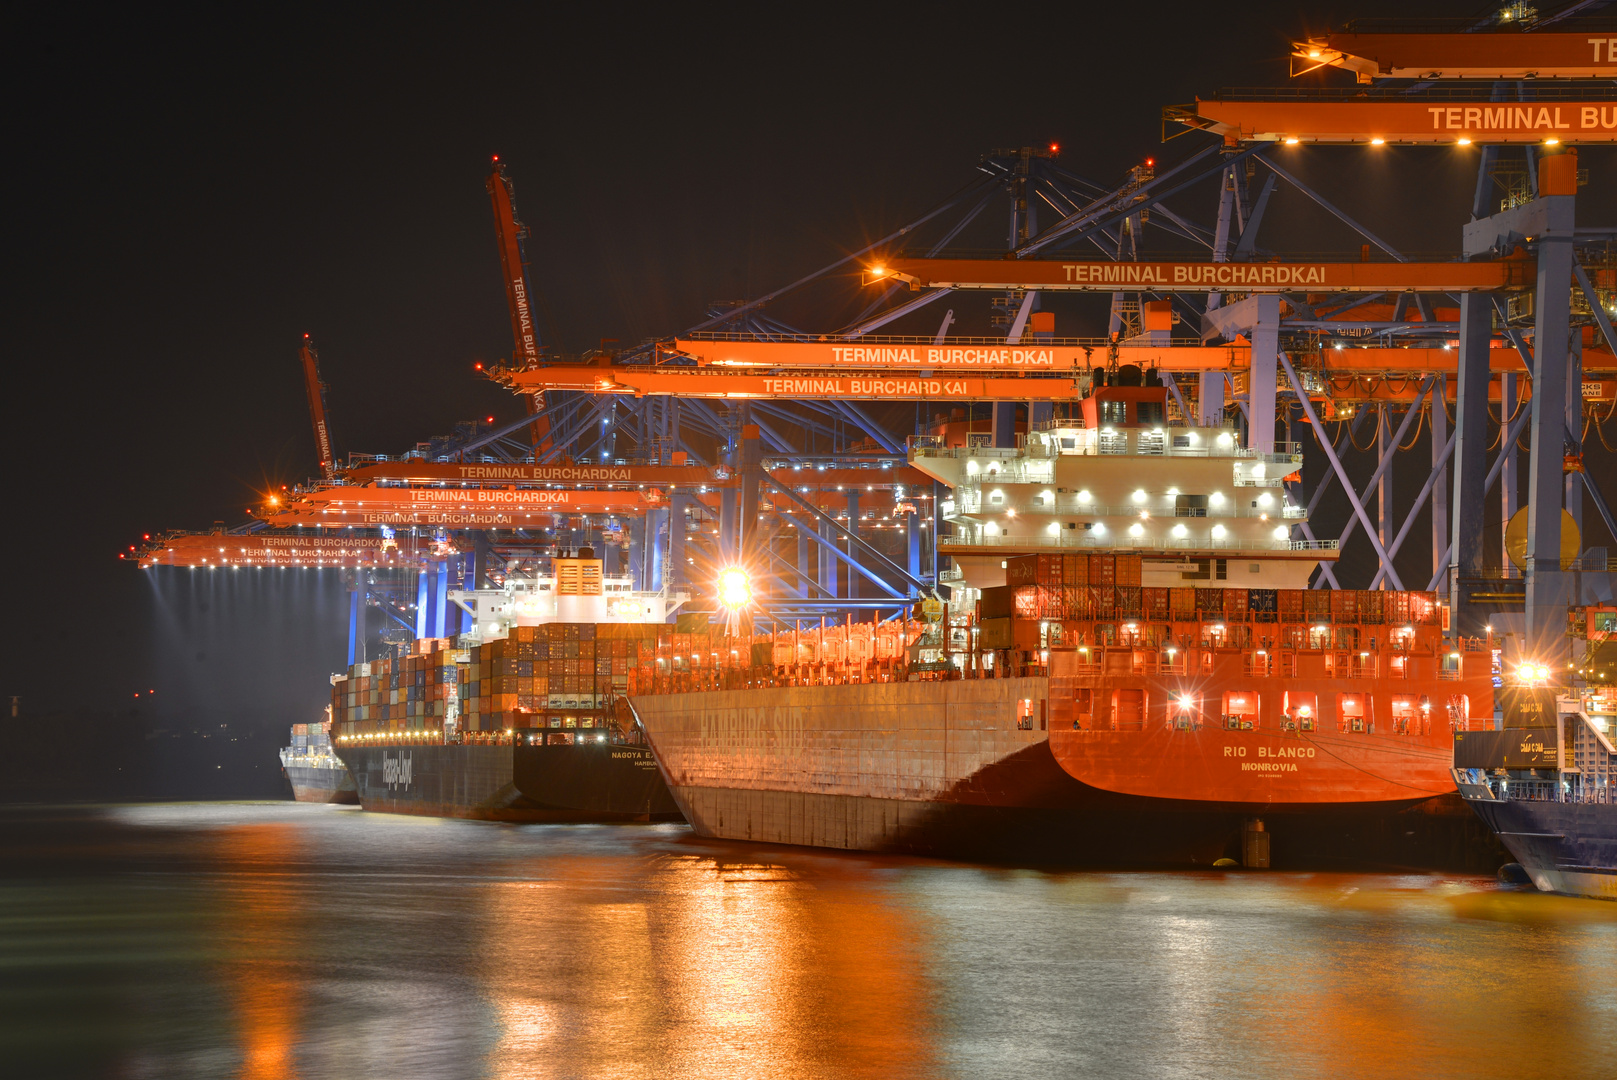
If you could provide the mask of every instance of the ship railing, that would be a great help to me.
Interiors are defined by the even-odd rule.
[[[972,441],[966,446],[947,446],[936,436],[911,436],[908,448],[909,459],[974,459],[1003,462],[1029,459],[1045,463],[1056,457],[1079,456],[1123,456],[1223,458],[1282,466],[1288,473],[1303,463],[1296,443],[1276,443],[1276,452],[1261,452],[1233,445],[1220,445],[1216,437],[1197,434],[1202,429],[1167,427],[1160,430],[1135,428],[1089,429],[1073,424],[1056,424],[1057,429],[1072,430],[1072,438],[1045,437],[1018,448],[994,447],[976,440],[989,438],[980,433],[967,436]]]
[[[1133,675],[1172,675],[1183,676],[1188,674],[1188,666],[1185,653],[1177,651],[1173,658],[1153,652],[1134,651],[1131,668]]]
[[[959,534],[938,538],[939,546],[1009,547],[1036,551],[1074,549],[1132,549],[1144,551],[1196,551],[1211,550],[1259,554],[1280,551],[1336,551],[1338,540],[1279,540],[1227,538],[1222,540],[1171,537],[1115,535],[1110,532],[1100,537],[1074,530],[1072,535],[1010,535],[976,536]]]
[[[1152,507],[1140,504],[1110,505],[1078,502],[1075,496],[1065,495],[1051,501],[1036,497],[1031,501],[1013,500],[1006,498],[994,499],[990,491],[986,496],[981,488],[997,483],[1043,483],[1043,480],[1021,481],[1014,479],[998,479],[980,483],[962,483],[940,505],[942,514],[997,514],[1012,510],[1024,515],[1113,517],[1146,520],[1171,517],[1238,521],[1261,519],[1307,520],[1308,514],[1306,507],[1287,504],[1278,508],[1256,509],[1246,506],[1213,508],[1197,506]]]

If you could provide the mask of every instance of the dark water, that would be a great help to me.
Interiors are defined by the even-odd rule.
[[[1501,890],[1488,880],[1354,875],[1049,873],[701,842],[680,826],[507,826],[368,815],[356,810],[282,803],[0,810],[0,1076],[297,1077],[1334,1077],[1617,1076],[1617,905]]]

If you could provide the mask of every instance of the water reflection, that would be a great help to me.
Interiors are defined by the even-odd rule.
[[[474,1077],[1015,1076],[1444,1077],[1507,1064],[1512,1075],[1604,1075],[1617,1029],[1617,906],[1505,891],[1486,881],[1328,875],[1043,873],[701,842],[679,827],[509,827],[376,816],[336,808],[285,805],[185,806],[0,814],[0,1042],[9,1076]]]
[[[215,933],[223,948],[220,963],[223,981],[233,1002],[242,1063],[238,1075],[244,1080],[266,1080],[297,1076],[293,1055],[304,994],[296,954],[310,935],[299,915],[299,879],[279,872],[299,861],[299,831],[288,822],[230,825],[211,834],[217,863],[224,873]]]
[[[629,865],[615,856],[568,856],[507,869],[545,875],[546,881],[514,880],[490,888],[483,973],[500,1022],[500,1037],[488,1060],[495,1076],[591,1075],[724,1077],[757,1075],[761,1061],[783,1074],[807,1074],[829,1068],[843,1075],[933,1075],[925,1032],[930,1025],[911,913],[893,906],[883,894],[824,873],[804,874],[770,861],[734,861],[698,854],[659,854]]]

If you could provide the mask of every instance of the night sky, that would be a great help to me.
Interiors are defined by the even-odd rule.
[[[443,9],[436,16],[214,13],[7,20],[6,420],[11,466],[5,560],[15,585],[4,626],[3,687],[30,714],[121,709],[139,691],[147,717],[222,715],[269,730],[316,717],[345,642],[338,580],[199,592],[171,569],[157,586],[116,556],[149,531],[242,521],[258,490],[312,476],[317,466],[295,349],[305,331],[319,344],[337,450],[397,453],[470,417],[516,417],[515,399],[473,375],[472,363],[509,355],[510,339],[484,177],[491,152],[508,161],[539,289],[564,351],[671,334],[700,320],[708,301],[755,297],[891,230],[971,179],[977,156],[992,148],[1059,143],[1068,169],[1109,184],[1149,154],[1170,162],[1202,145],[1199,136],[1161,145],[1158,109],[1225,86],[1282,84],[1289,36],[1363,15],[1474,15],[1470,4],[1405,3],[1100,6],[939,11],[913,7]],[[1302,172],[1406,251],[1454,251],[1467,213],[1475,162],[1437,150],[1395,150],[1354,171],[1341,167],[1358,152],[1319,149],[1294,158]],[[1358,240],[1286,194],[1272,206],[1263,239],[1280,250],[1357,252]],[[1177,207],[1211,221],[1210,199]],[[1071,318],[1061,333],[1102,333]],[[1598,186],[1605,155],[1587,155]]]

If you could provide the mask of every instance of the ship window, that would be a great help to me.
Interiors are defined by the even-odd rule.
[[[1396,695],[1391,699],[1390,708],[1393,733],[1402,734],[1422,734],[1429,730],[1430,710],[1430,700],[1423,695],[1419,697],[1412,695]]]
[[[1102,422],[1123,424],[1127,422],[1127,403],[1122,401],[1102,401],[1100,405],[1100,418]]]
[[[1113,729],[1127,731],[1143,729],[1146,709],[1146,695],[1144,689],[1134,688],[1120,688],[1114,692],[1113,708],[1114,712]]]
[[[560,717],[552,717],[548,719],[550,728],[560,728],[562,725],[562,721]]]
[[[1285,714],[1282,724],[1287,730],[1314,731],[1319,720],[1317,695],[1311,692],[1287,691],[1283,696],[1283,709]]]
[[[1136,406],[1136,416],[1138,424],[1161,424],[1164,419],[1164,405],[1160,402],[1139,402]]]
[[[1188,692],[1171,695],[1169,705],[1170,727],[1175,730],[1193,730],[1201,728],[1201,703],[1198,696]]]
[[[1340,729],[1349,732],[1364,732],[1368,730],[1367,718],[1369,714],[1367,694],[1359,693],[1344,693],[1339,696],[1338,714],[1340,718]]]
[[[1257,727],[1259,718],[1260,694],[1250,691],[1227,691],[1223,696],[1223,716],[1225,727],[1231,730],[1249,730]]]
[[[1183,494],[1175,496],[1175,517],[1206,517],[1209,501],[1207,495],[1188,495]]]

